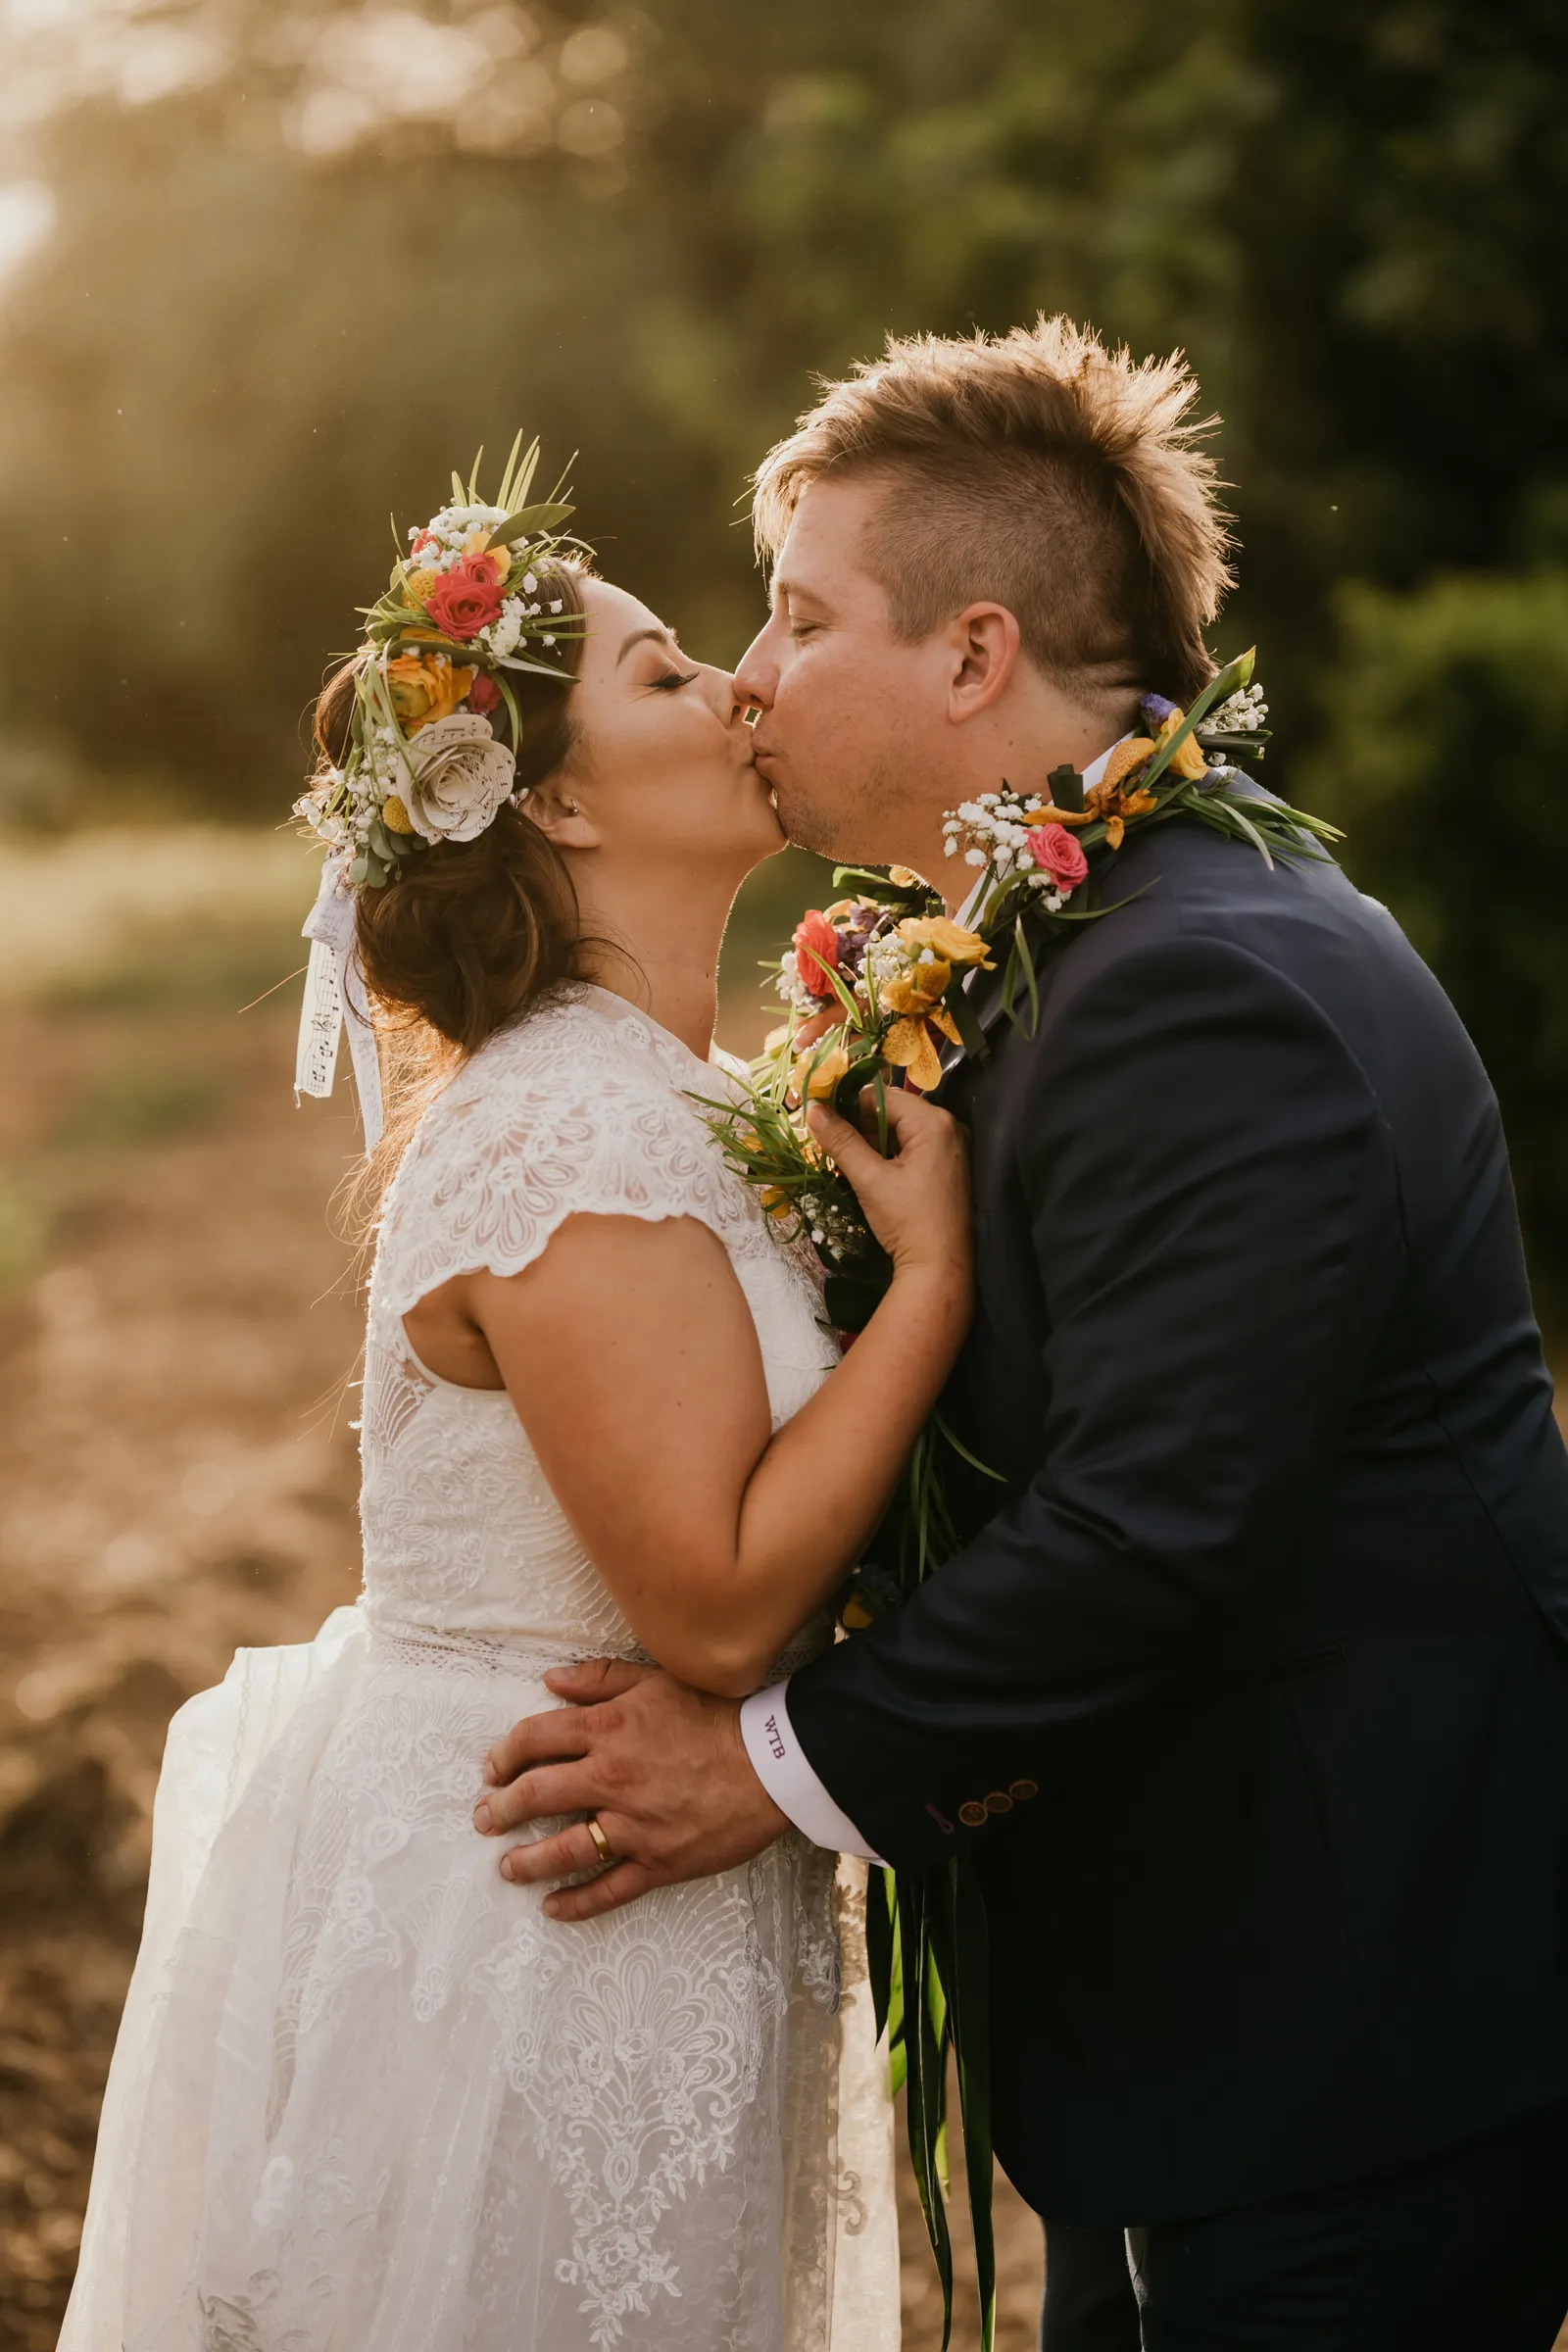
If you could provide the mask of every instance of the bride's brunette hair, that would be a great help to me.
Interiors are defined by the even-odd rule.
[[[467,1057],[552,987],[575,975],[581,941],[577,900],[564,859],[520,807],[507,804],[476,839],[435,841],[405,860],[400,877],[357,895],[357,926],[361,960],[385,1042],[413,1031],[417,1060],[444,1066]],[[524,794],[564,767],[577,739],[571,691],[583,655],[581,631],[566,631],[557,641],[561,682],[521,669],[510,673],[519,718],[514,788]],[[324,760],[338,764],[348,740],[359,662],[354,660],[329,678],[314,709],[314,738]],[[547,579],[570,617],[583,613],[580,563],[553,565]]]

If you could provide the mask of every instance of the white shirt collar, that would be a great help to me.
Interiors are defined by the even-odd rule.
[[[1082,773],[1082,781],[1086,792],[1102,780],[1111,756],[1121,743],[1130,739],[1134,730],[1128,730],[1086,766]],[[961,926],[969,928],[970,917],[975,911],[984,880],[983,875],[968,894],[954,919]]]

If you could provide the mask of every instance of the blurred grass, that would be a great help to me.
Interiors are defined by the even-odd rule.
[[[220,1107],[225,1091],[219,1077],[208,1071],[152,1064],[118,1068],[104,1074],[75,1104],[60,1132],[60,1140],[69,1147],[84,1148],[121,1146],[161,1141],[205,1124]]]
[[[48,842],[0,842],[0,1004],[51,1004],[64,1011],[183,1003],[245,1008],[259,992],[286,981],[306,960],[300,926],[315,897],[318,853],[288,832],[193,825],[91,830]],[[739,896],[725,939],[720,980],[725,1026],[760,1034],[775,1016],[763,994],[760,958],[777,954],[802,910],[832,893],[829,862],[791,848],[758,867]]]
[[[152,1001],[167,995],[215,1001],[231,994],[238,1009],[250,982],[275,980],[305,958],[298,929],[316,894],[317,860],[309,846],[287,833],[187,825],[163,828],[95,830],[40,843],[8,843],[0,848],[0,1004],[54,1003],[63,1005]]]
[[[44,1261],[53,1223],[52,1211],[36,1183],[22,1175],[0,1172],[0,1302],[26,1283]]]

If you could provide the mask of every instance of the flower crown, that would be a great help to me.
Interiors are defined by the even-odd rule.
[[[365,642],[354,665],[355,704],[342,763],[318,768],[294,812],[343,861],[349,888],[380,888],[429,844],[475,839],[515,795],[515,759],[521,724],[509,673],[531,672],[569,684],[561,650],[583,635],[583,622],[551,588],[564,550],[587,551],[556,529],[574,510],[561,495],[564,481],[542,503],[526,503],[540,455],[537,438],[524,454],[518,432],[494,506],[477,500],[478,455],[466,485],[453,472],[453,502],[410,534],[410,554],[398,557],[387,591],[366,612]]]

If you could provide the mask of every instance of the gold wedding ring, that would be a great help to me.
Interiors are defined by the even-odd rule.
[[[601,1864],[607,1866],[613,1864],[617,1858],[596,1817],[589,1816],[585,1824],[598,1853]]]

